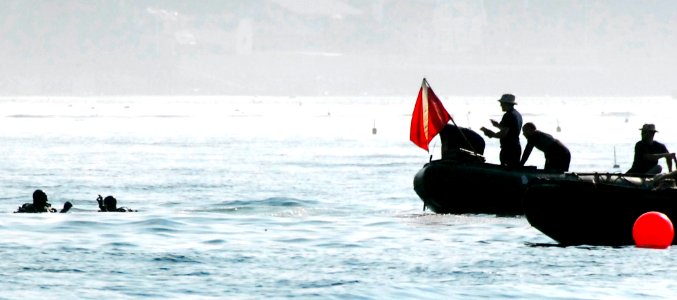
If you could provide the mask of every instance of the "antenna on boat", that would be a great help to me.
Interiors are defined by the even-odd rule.
[[[434,150],[436,146],[436,142],[434,143],[433,144],[432,151],[428,152],[432,154],[429,155],[429,162],[431,162],[433,157]]]
[[[617,164],[616,157],[616,149],[614,145],[614,163],[613,168],[619,168],[619,165]]]
[[[451,118],[451,121],[459,132],[460,134],[463,138],[469,147],[472,151],[472,152],[476,153],[476,151],[466,136],[461,129],[455,122],[453,118]]]

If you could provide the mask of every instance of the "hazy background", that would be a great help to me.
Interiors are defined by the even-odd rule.
[[[74,1],[2,0],[0,6],[0,95],[95,95],[190,94],[269,95],[414,95],[423,76],[427,77],[438,93],[449,95],[497,95],[506,91],[521,95],[673,95],[677,98],[677,1],[580,0],[570,1],[545,0],[539,1],[466,0],[456,1],[428,0],[287,0],[178,1],[120,0]]]

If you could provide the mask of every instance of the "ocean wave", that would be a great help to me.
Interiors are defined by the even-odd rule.
[[[281,207],[285,208],[302,207],[312,207],[318,205],[319,202],[316,200],[307,200],[283,197],[273,197],[264,199],[255,200],[257,199],[247,200],[240,200],[224,201],[216,205],[221,206],[225,206],[229,208],[237,208],[266,207]]]
[[[180,255],[169,254],[162,256],[153,258],[152,261],[156,262],[167,263],[201,263],[200,261],[189,257],[184,255]]]

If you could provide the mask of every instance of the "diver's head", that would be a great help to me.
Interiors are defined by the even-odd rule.
[[[47,206],[48,199],[46,194],[42,191],[42,190],[38,189],[34,191],[33,196],[33,204],[36,208],[39,207],[43,207]]]
[[[105,197],[104,200],[104,207],[105,207],[107,211],[112,211],[117,209],[116,204],[117,206],[117,201],[114,197],[109,195],[110,196]]]

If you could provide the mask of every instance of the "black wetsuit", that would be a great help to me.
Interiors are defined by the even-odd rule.
[[[54,213],[58,211],[54,208],[51,208],[51,205],[48,204],[44,206],[40,207],[41,206],[36,206],[32,203],[24,203],[23,205],[19,207],[15,213],[43,213],[45,212]]]

